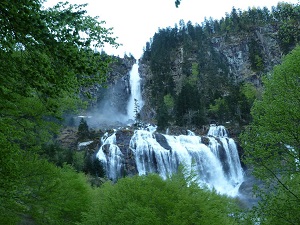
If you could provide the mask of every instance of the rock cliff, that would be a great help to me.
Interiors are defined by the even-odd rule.
[[[261,74],[271,71],[273,67],[281,62],[281,58],[283,54],[281,50],[277,39],[276,38],[277,32],[276,28],[270,25],[267,25],[263,27],[257,27],[248,33],[243,33],[235,35],[226,35],[214,37],[211,38],[211,42],[215,50],[219,53],[225,57],[231,76],[238,82],[247,80],[259,85],[260,81]],[[253,47],[253,42],[257,46],[262,55],[263,70],[259,71],[255,70],[251,64],[250,56],[251,52],[250,48]]]
[[[199,43],[191,38],[187,40],[179,41],[179,38],[173,40],[169,37],[169,42],[174,41],[176,44],[168,48],[167,52],[160,52],[165,55],[158,58],[155,46],[156,42],[160,42],[159,38],[153,39],[152,45],[153,47],[145,51],[143,56],[139,61],[139,70],[142,81],[142,94],[145,104],[142,111],[142,116],[145,121],[152,122],[156,117],[161,101],[164,101],[165,94],[170,94],[176,102],[182,94],[184,85],[188,83],[195,87],[196,91],[201,99],[203,108],[206,107],[205,116],[209,113],[209,107],[216,99],[225,97],[231,94],[230,91],[232,85],[238,86],[243,83],[251,82],[256,88],[261,88],[261,79],[262,75],[269,73],[275,65],[279,64],[284,53],[280,47],[280,42],[278,38],[278,28],[274,25],[267,24],[263,26],[256,26],[247,31],[232,33],[213,34],[209,35]],[[168,30],[158,33],[163,37]],[[235,111],[240,110],[238,105]],[[171,114],[177,114],[171,110]],[[191,101],[197,102],[197,99]],[[189,109],[189,113],[193,112]]]
[[[127,113],[127,107],[128,101],[130,97],[131,92],[130,87],[130,72],[132,67],[136,60],[133,56],[129,56],[125,55],[124,58],[114,57],[114,62],[110,66],[110,71],[107,75],[107,82],[104,84],[97,84],[89,88],[89,92],[91,93],[91,99],[88,99],[88,108],[82,113],[92,117],[89,121],[89,125],[92,127],[96,127],[103,126],[107,124],[111,124],[112,122],[116,125],[124,121]],[[87,90],[81,90],[84,92]]]
[[[117,58],[115,62],[112,63],[110,72],[107,75],[108,78],[106,84],[101,86],[95,86],[95,92],[93,92],[94,96],[93,102],[90,102],[90,106],[99,108],[99,105],[103,104],[103,102],[109,100],[107,106],[111,107],[116,108],[116,110],[122,113],[127,113],[123,110],[126,110],[126,104],[130,95],[130,83],[129,74],[132,67],[136,60],[132,57],[125,56],[124,58]]]
[[[140,113],[141,119],[148,123],[155,123],[163,130],[170,126],[193,126],[202,127],[214,121],[223,124],[229,122],[238,126],[243,126],[251,121],[250,110],[255,98],[260,95],[262,88],[262,76],[271,72],[274,66],[280,63],[283,55],[288,53],[297,43],[300,39],[299,28],[300,24],[298,20],[299,12],[297,6],[281,3],[270,11],[266,8],[260,9],[250,8],[246,11],[242,12],[233,8],[231,13],[220,20],[206,20],[201,24],[192,25],[190,21],[186,24],[181,20],[174,28],[168,27],[157,31],[147,44],[143,54],[139,61],[139,72],[141,79],[141,85],[143,101],[143,107]],[[123,59],[119,59],[111,66],[112,70],[108,75],[107,89],[97,85],[93,87],[93,101],[90,101],[89,111],[100,114],[106,121],[112,118],[120,122],[126,113],[130,92],[129,73],[136,59],[127,56]]]

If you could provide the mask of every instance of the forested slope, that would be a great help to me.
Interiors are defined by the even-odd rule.
[[[150,120],[155,119],[161,128],[174,124],[182,126],[203,125],[213,121],[224,123],[228,121],[242,125],[247,123],[251,120],[250,109],[255,98],[259,97],[262,85],[261,77],[271,71],[273,67],[281,62],[282,56],[291,51],[300,40],[299,23],[299,6],[286,3],[280,3],[270,10],[266,8],[249,8],[246,12],[234,8],[220,20],[206,19],[203,23],[194,25],[190,22],[179,21],[179,25],[158,30],[146,45],[140,64],[140,74],[144,78],[143,93],[145,99],[144,118]],[[150,113],[153,108],[156,114]]]

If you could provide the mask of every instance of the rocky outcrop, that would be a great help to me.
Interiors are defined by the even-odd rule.
[[[125,129],[121,130],[118,130],[116,133],[116,137],[117,145],[120,149],[123,155],[125,160],[124,165],[125,174],[126,176],[130,176],[134,175],[138,173],[136,166],[134,157],[133,152],[128,149],[129,147],[131,138],[134,132],[133,130]]]
[[[231,35],[229,36],[225,35],[211,38],[211,42],[213,45],[215,50],[225,57],[227,62],[228,67],[231,74],[237,82],[245,81],[249,81],[258,85],[260,84],[260,78],[261,74],[267,72],[271,71],[274,66],[280,63],[283,52],[280,49],[279,44],[276,38],[276,28],[268,24],[267,26],[255,28],[252,32],[246,33],[240,33],[236,35]],[[251,47],[251,42],[253,42],[256,44],[262,55],[263,70],[259,71],[253,70],[250,60],[250,55]]]
[[[162,77],[167,77],[171,76],[174,83],[171,92],[168,88],[168,93],[174,93],[173,96],[178,96],[183,86],[186,82],[191,82],[191,77],[193,73],[198,74],[198,79],[194,82],[204,99],[210,99],[208,104],[213,103],[213,95],[217,92],[221,92],[224,97],[228,94],[228,87],[222,84],[222,78],[233,80],[237,84],[245,81],[253,83],[258,88],[262,86],[261,79],[262,75],[270,72],[274,66],[280,63],[283,53],[281,49],[277,35],[278,27],[268,24],[268,25],[253,27],[248,31],[243,31],[234,33],[212,34],[201,44],[191,41],[188,48],[186,43],[181,43],[178,41],[176,46],[171,49],[162,60],[156,56],[154,63],[148,53],[141,58],[139,62],[139,70],[142,81],[142,96],[145,103],[141,114],[143,119],[148,122],[152,122],[156,116],[156,112],[159,102],[152,101],[157,97],[153,95],[164,95],[165,90],[161,90],[168,85],[168,83],[161,85],[159,89],[162,93],[157,94],[157,92],[150,89],[156,86],[152,84],[158,81],[165,82]],[[152,70],[152,66],[157,64],[157,59],[162,66],[167,65],[163,70],[163,74],[156,65],[156,74]],[[165,63],[165,57],[170,61]],[[216,80],[215,84],[210,80]]]
[[[89,104],[87,111],[91,114],[95,113],[100,114],[111,117],[114,114],[126,114],[126,108],[130,94],[130,72],[133,65],[136,61],[132,56],[126,56],[125,54],[124,58],[115,58],[115,61],[111,65],[110,71],[107,75],[107,82],[104,84],[97,84],[89,88],[88,92],[89,91],[92,99],[88,100]]]
[[[141,82],[140,84],[142,92],[142,96],[144,103],[143,107],[141,111],[141,118],[143,118],[143,121],[150,123],[154,122],[153,121],[153,118],[155,118],[156,112],[153,108],[151,104],[149,96],[151,96],[151,90],[148,84],[146,83],[150,80],[152,80],[152,76],[153,76],[150,66],[148,63],[144,63],[140,61],[139,62],[139,74],[141,78]]]
[[[61,130],[59,135],[56,140],[59,145],[64,148],[69,149],[77,149],[77,129],[73,127],[67,127],[62,130]]]

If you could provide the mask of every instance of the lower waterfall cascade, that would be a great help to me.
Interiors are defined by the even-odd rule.
[[[156,133],[155,129],[135,130],[131,138],[126,154],[133,156],[135,162],[136,170],[139,175],[145,175],[149,173],[158,173],[162,178],[166,178],[172,174],[177,172],[179,165],[184,165],[188,171],[192,170],[196,173],[199,186],[204,185],[211,189],[215,189],[218,193],[230,196],[237,196],[239,187],[244,180],[243,173],[238,153],[237,147],[233,139],[228,137],[228,134],[224,126],[211,126],[206,136],[197,136],[189,130],[188,135],[178,135],[178,136]],[[122,152],[117,144],[116,138],[116,134],[109,135],[106,133],[101,140],[101,146],[96,156],[102,164],[106,172],[106,176],[110,179],[114,181],[123,176],[126,161],[124,152]]]

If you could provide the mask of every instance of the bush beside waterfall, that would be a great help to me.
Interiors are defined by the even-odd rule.
[[[81,225],[108,224],[113,225],[126,224],[130,225],[145,224],[176,224],[180,225],[199,224],[207,224],[211,225],[224,224],[240,224],[234,215],[238,215],[238,208],[234,199],[219,195],[214,192],[204,188],[200,188],[197,183],[193,182],[192,176],[185,174],[182,171],[164,180],[156,174],[150,174],[146,176],[137,176],[120,179],[116,184],[106,183],[98,189],[94,191],[94,197],[88,212],[84,213],[84,219]]]

